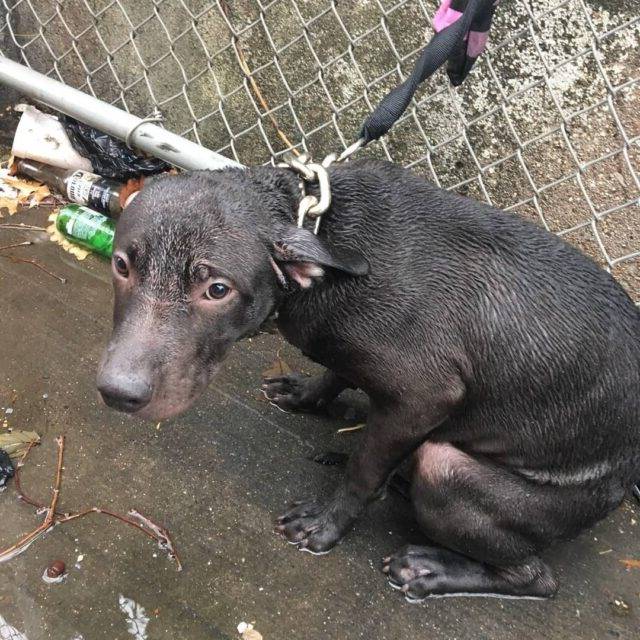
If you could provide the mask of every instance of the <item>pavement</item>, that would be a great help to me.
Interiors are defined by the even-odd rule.
[[[10,428],[36,430],[43,437],[22,471],[23,488],[34,498],[48,501],[55,472],[55,436],[67,436],[60,507],[68,511],[96,505],[123,513],[134,507],[169,529],[185,566],[181,573],[156,544],[134,529],[100,514],[57,526],[19,557],[0,565],[0,638],[11,638],[7,624],[30,640],[235,639],[239,622],[252,623],[265,640],[303,639],[445,640],[630,639],[640,637],[640,568],[626,568],[621,560],[640,558],[638,502],[631,500],[578,540],[556,546],[545,555],[562,583],[558,596],[552,601],[524,601],[482,598],[445,598],[412,605],[387,586],[380,569],[380,559],[408,541],[421,542],[408,503],[392,491],[373,507],[350,535],[329,555],[318,557],[298,552],[273,534],[273,520],[288,502],[305,495],[326,494],[339,479],[341,469],[319,465],[308,459],[323,450],[348,451],[358,443],[359,433],[337,434],[338,429],[364,420],[366,399],[352,392],[323,416],[288,415],[272,407],[257,393],[261,375],[279,355],[293,368],[311,372],[313,367],[276,335],[264,334],[238,344],[220,374],[197,406],[182,417],[155,426],[108,410],[98,399],[94,384],[96,365],[110,328],[111,290],[108,264],[92,256],[82,263],[37,234],[0,229],[0,246],[32,238],[39,243],[0,252],[35,260],[65,279],[65,285],[33,265],[0,258],[0,422],[4,415]],[[0,547],[10,545],[42,521],[33,508],[17,500],[14,482],[0,497]],[[40,576],[53,560],[63,560],[70,571],[64,583],[48,586]],[[43,206],[0,221],[44,225],[49,210]]]

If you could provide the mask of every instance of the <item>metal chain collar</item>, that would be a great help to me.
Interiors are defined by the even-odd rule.
[[[360,138],[344,150],[340,155],[333,153],[325,157],[321,163],[313,162],[307,153],[296,156],[290,152],[284,155],[281,161],[276,166],[292,170],[300,176],[300,188],[302,196],[298,206],[297,221],[298,227],[303,228],[307,216],[315,221],[313,233],[317,235],[319,230],[322,215],[327,211],[331,204],[331,191],[328,170],[329,166],[336,162],[341,162],[346,160],[365,144],[364,138]],[[318,183],[320,193],[319,197],[306,193],[306,184]]]

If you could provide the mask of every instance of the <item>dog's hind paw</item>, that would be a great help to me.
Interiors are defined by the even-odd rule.
[[[508,598],[525,598],[538,599],[554,596],[557,586],[546,565],[538,558],[532,557],[529,563],[502,569],[493,568],[444,548],[408,545],[393,555],[383,560],[383,571],[387,576],[390,586],[401,591],[409,602],[419,602],[430,597],[457,596],[478,596]]]

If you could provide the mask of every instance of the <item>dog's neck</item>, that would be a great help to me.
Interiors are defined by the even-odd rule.
[[[263,166],[249,169],[257,183],[261,186],[264,197],[265,211],[274,227],[284,224],[297,224],[298,208],[303,195],[300,176],[294,171],[286,168]],[[308,183],[305,188],[307,194],[318,195],[317,185]]]

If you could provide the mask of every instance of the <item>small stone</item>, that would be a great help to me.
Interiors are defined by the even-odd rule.
[[[242,634],[249,630],[253,629],[252,625],[243,621],[237,625],[237,630],[239,634]]]
[[[47,575],[52,578],[57,577],[65,572],[66,566],[64,562],[60,560],[56,560],[48,567],[47,571]]]
[[[614,614],[618,615],[623,616],[629,615],[631,613],[631,609],[630,605],[620,598],[614,598],[610,605],[612,610]]]
[[[64,562],[60,560],[56,560],[49,565],[43,574],[42,579],[49,584],[53,584],[62,582],[66,576],[66,566]]]

